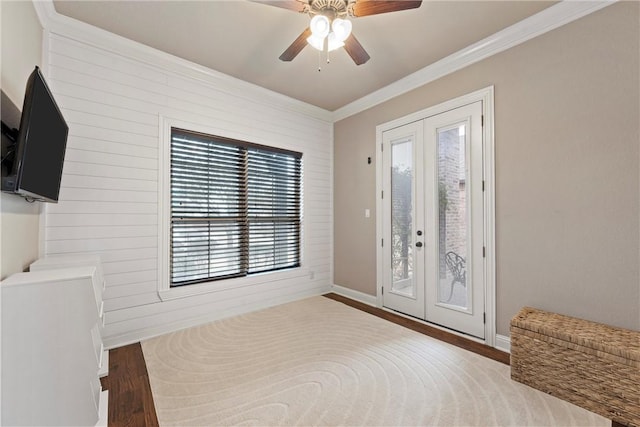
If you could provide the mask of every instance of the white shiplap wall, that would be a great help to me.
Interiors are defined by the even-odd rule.
[[[45,43],[47,62],[45,68],[48,81],[70,129],[59,203],[46,205],[44,225],[44,250],[46,255],[91,253],[101,255],[105,275],[106,345],[113,347],[183,327],[328,291],[331,279],[332,227],[332,123],[295,107],[283,106],[286,102],[264,90],[213,72],[194,73],[192,65],[167,56],[165,68],[161,53],[139,57],[135,52],[146,49],[139,46],[124,53],[117,47],[109,47],[109,36],[99,43],[87,43],[77,36],[59,30],[47,32]],[[217,130],[219,135],[302,151],[304,166],[304,251],[303,268],[292,274],[268,276],[237,287],[180,298],[161,300],[158,293],[161,198],[160,194],[163,170],[160,164],[161,118],[174,119]]]

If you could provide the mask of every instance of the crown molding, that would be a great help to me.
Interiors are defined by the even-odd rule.
[[[134,41],[58,13],[53,4],[53,0],[32,0],[40,22],[45,31],[75,40],[82,43],[108,51],[182,76],[192,78],[213,85],[218,90],[244,98],[252,102],[261,104],[269,108],[274,108],[303,115],[326,122],[332,123],[332,112],[318,107],[208,68]]]
[[[540,12],[438,61],[391,84],[367,95],[334,111],[333,118],[334,123],[410,91],[515,46],[597,11],[616,2],[617,0],[592,1],[570,0],[564,0]]]
[[[301,114],[327,122],[336,122],[375,106],[515,46],[597,11],[618,1],[612,0],[585,1],[579,0],[564,0],[540,12],[438,61],[391,84],[371,93],[332,112],[275,92],[194,63],[57,13],[51,0],[32,0],[42,26],[47,31],[79,41],[184,76],[193,78],[216,86],[216,88],[267,106]]]

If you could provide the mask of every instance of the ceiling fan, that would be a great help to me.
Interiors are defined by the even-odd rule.
[[[288,48],[278,58],[283,61],[292,61],[308,43],[320,51],[330,51],[343,47],[357,65],[364,64],[370,59],[369,55],[351,32],[351,22],[347,19],[417,8],[421,6],[422,0],[273,0],[269,1],[253,0],[261,3],[307,14],[311,17],[310,26],[302,32]]]

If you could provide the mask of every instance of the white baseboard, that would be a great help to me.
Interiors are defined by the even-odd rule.
[[[333,284],[331,287],[331,291],[335,293],[355,300],[366,304],[377,308],[377,300],[376,296],[369,295],[361,292],[344,287],[339,285]]]
[[[108,376],[109,366],[109,350],[105,349],[102,353],[102,357],[100,366],[98,372],[98,376],[101,378],[107,376]]]
[[[108,427],[108,407],[109,391],[105,390],[101,391],[98,412],[99,418],[96,424],[96,427]]]
[[[496,333],[495,340],[495,348],[505,352],[510,353],[510,337],[497,334]]]
[[[105,347],[108,350],[139,342],[172,332],[197,326],[211,322],[267,308],[278,305],[327,293],[328,289],[324,286],[322,290],[314,289],[292,295],[270,299],[256,304],[249,304],[227,310],[210,313],[209,315],[172,322],[153,327],[140,329],[124,334],[113,336],[109,336],[104,339]]]

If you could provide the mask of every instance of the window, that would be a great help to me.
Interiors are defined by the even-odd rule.
[[[172,287],[248,275],[300,266],[301,204],[301,153],[289,151],[172,128],[171,133],[171,182],[170,278]]]

